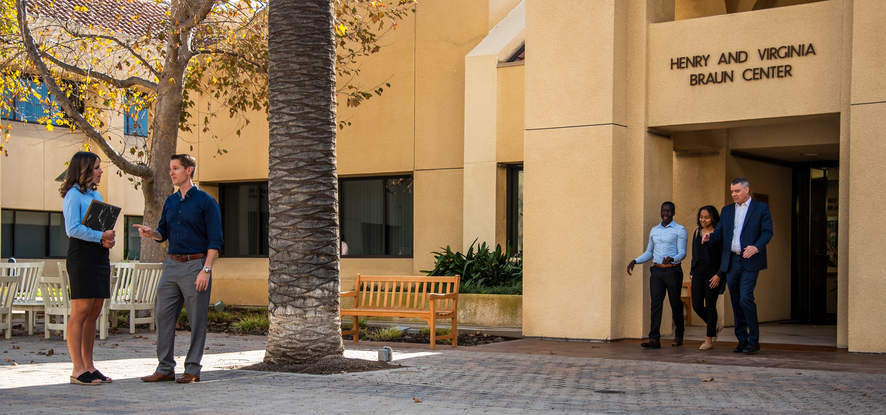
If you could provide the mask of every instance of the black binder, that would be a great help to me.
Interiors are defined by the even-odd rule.
[[[82,221],[82,224],[92,229],[102,231],[102,232],[113,229],[120,212],[121,208],[96,200],[92,200]]]

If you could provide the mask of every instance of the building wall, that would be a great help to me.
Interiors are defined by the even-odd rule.
[[[886,65],[886,52],[882,46],[886,40],[886,29],[882,24],[886,16],[886,11],[880,2],[869,0],[856,0],[853,5],[852,73],[850,105],[849,150],[851,163],[849,169],[850,181],[848,199],[850,211],[848,231],[848,347],[850,351],[886,352],[886,343],[882,335],[886,322],[877,316],[883,306],[882,293],[886,291],[886,281],[882,278],[886,271],[886,267],[881,259],[886,232],[886,226],[880,218],[886,197],[880,189],[886,178],[882,166],[882,156],[886,151],[882,133],[886,127],[886,80],[881,69]],[[841,188],[845,176],[841,170]]]
[[[496,160],[500,163],[517,163],[522,162],[524,154],[523,149],[523,135],[525,95],[524,65],[502,66],[498,68],[497,106],[496,153]]]
[[[796,6],[654,24],[650,26],[649,82],[650,80],[648,123],[652,126],[695,124],[840,112],[840,77],[833,75],[840,72],[840,57],[842,33],[841,16],[843,10],[840,2],[826,1]],[[756,49],[813,43],[817,54],[762,62]],[[744,68],[792,65],[790,78],[747,81],[741,79]],[[718,73],[734,69],[734,82],[690,86],[690,74]],[[707,67],[671,69],[671,59],[696,55],[710,55]],[[748,53],[747,62],[718,65],[720,53],[743,50]]]

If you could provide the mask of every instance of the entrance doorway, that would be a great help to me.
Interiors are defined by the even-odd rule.
[[[836,163],[794,166],[793,174],[792,241],[791,318],[793,322],[819,324],[836,324],[837,315],[837,235],[839,210],[838,167]]]

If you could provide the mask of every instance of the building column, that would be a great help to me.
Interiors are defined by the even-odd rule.
[[[850,170],[850,134],[851,94],[852,25],[853,21],[852,0],[844,0],[842,7],[843,32],[841,62],[840,70],[843,75],[840,100],[841,113],[840,118],[839,178],[838,215],[837,265],[838,271],[837,294],[837,335],[836,344],[838,348],[848,348],[848,308],[849,288],[848,284],[849,266],[849,238],[848,231],[850,223],[850,214],[849,192],[851,183]]]
[[[850,138],[849,143],[849,187],[848,204],[851,209],[848,230],[848,247],[839,246],[840,251],[848,249],[848,337],[848,350],[862,352],[886,352],[886,342],[882,334],[886,329],[886,321],[875,311],[882,309],[883,295],[886,290],[886,279],[882,278],[886,270],[882,261],[882,247],[886,241],[886,223],[882,219],[886,196],[881,190],[886,174],[882,168],[882,155],[886,153],[886,142],[882,138],[882,133],[886,128],[886,79],[882,75],[882,69],[886,64],[886,54],[882,53],[882,45],[886,35],[886,11],[878,0],[854,0],[852,7],[852,55],[849,121]]]
[[[497,181],[496,142],[497,55],[473,55],[469,54],[465,60],[465,106],[463,199],[463,235],[462,240],[464,251],[476,240],[477,245],[484,242],[494,247],[496,239],[496,187]]]
[[[604,339],[644,336],[648,326],[648,271],[638,266],[631,277],[626,276],[625,265],[644,250],[649,228],[657,222],[661,202],[672,197],[673,143],[669,138],[646,132],[646,29],[649,22],[673,20],[673,0],[560,0],[555,7],[545,0],[528,0],[525,77],[524,192],[524,258],[523,331],[528,336]]]
[[[616,155],[619,167],[615,175],[624,191],[613,201],[617,221],[612,254],[615,261],[612,265],[613,298],[612,317],[614,338],[641,338],[646,336],[650,325],[649,266],[635,267],[634,276],[627,277],[625,270],[626,264],[645,250],[650,229],[660,222],[660,205],[664,200],[674,200],[674,142],[671,137],[649,132],[647,125],[648,87],[648,24],[674,20],[675,7],[674,0],[630,0],[616,2],[624,8],[624,41],[619,44],[623,54],[624,67],[615,71],[625,75],[621,81],[625,92],[624,112],[626,136]],[[667,335],[672,327],[669,306],[666,301],[662,322],[662,334]],[[678,223],[685,224],[685,218],[677,216]]]
[[[497,218],[504,213],[497,211],[498,168],[497,163],[498,66],[498,62],[505,60],[519,48],[525,37],[525,4],[521,3],[515,7],[497,24],[492,28],[484,39],[465,56],[465,114],[464,121],[463,234],[462,243],[465,251],[476,240],[477,245],[486,242],[493,250],[496,243]]]

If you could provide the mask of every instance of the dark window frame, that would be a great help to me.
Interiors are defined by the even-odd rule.
[[[143,215],[124,215],[124,241],[123,260],[140,260],[140,244],[139,247],[139,258],[129,258],[129,251],[131,247],[129,245],[129,237],[132,232],[136,232],[133,227],[129,226],[128,219],[133,218],[140,218],[138,223],[143,223]]]
[[[63,212],[57,211],[50,211],[26,209],[13,209],[3,208],[2,211],[7,211],[12,212],[13,216],[12,220],[11,235],[9,236],[12,246],[9,248],[11,253],[10,257],[14,257],[18,259],[63,259],[67,256],[52,256],[48,255],[51,251],[51,214],[55,213],[61,215],[62,219],[62,225],[64,228],[64,219]],[[15,226],[16,222],[15,217],[17,212],[43,213],[46,214],[47,220],[47,224],[45,228],[45,239],[44,250],[45,256],[38,257],[22,256],[16,256],[14,243],[15,239]],[[70,239],[67,234],[65,238]]]
[[[410,174],[398,174],[395,175],[366,176],[339,178],[338,183],[339,225],[339,240],[340,242],[345,229],[343,217],[344,208],[342,184],[348,181],[377,180],[382,180],[383,188],[384,189],[385,180],[394,179],[402,179],[407,178],[412,180],[412,187],[414,184],[414,175]],[[413,238],[412,239],[411,254],[407,255],[355,255],[339,256],[345,259],[411,259],[415,257],[415,240],[414,238],[415,230],[413,222],[412,227]],[[382,226],[383,231],[381,244],[383,251],[387,246],[387,240],[388,236],[386,231],[387,227],[388,204],[387,198],[382,195],[382,212],[381,216],[383,221]],[[413,188],[412,194],[413,200],[413,220],[414,222],[414,186]]]
[[[520,245],[517,240],[517,223],[516,219],[517,213],[518,196],[516,187],[518,174],[524,170],[523,164],[510,164],[506,166],[507,170],[506,187],[507,185],[506,206],[506,243],[517,252]]]
[[[262,181],[244,181],[220,183],[215,184],[218,188],[218,198],[220,210],[220,215],[222,219],[223,235],[227,235],[224,229],[225,208],[224,187],[234,185],[262,185],[269,186],[269,182],[266,180]],[[219,257],[226,258],[269,258],[269,253],[265,254],[243,255],[233,255],[229,253],[226,253],[226,245],[223,244],[222,249],[219,253]],[[269,246],[269,232],[269,222],[265,228],[268,232],[268,235],[265,235],[268,247],[268,251],[270,251]],[[261,208],[261,200],[259,197],[259,212]],[[261,244],[261,237],[259,234],[258,239],[258,243]],[[269,215],[268,221],[270,221],[270,217]],[[268,191],[266,188],[266,194]]]

